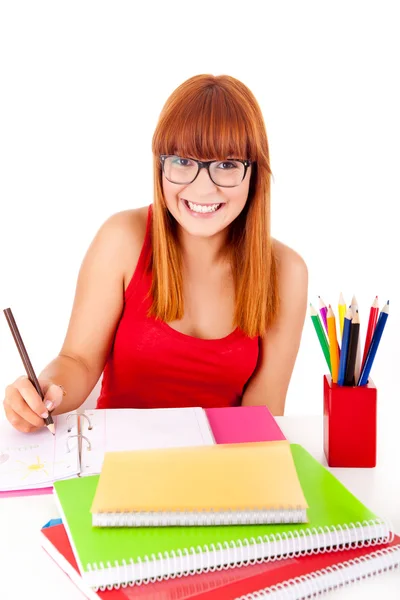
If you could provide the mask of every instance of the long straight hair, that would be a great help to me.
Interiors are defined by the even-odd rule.
[[[177,222],[167,208],[162,187],[162,169],[159,154],[176,154],[180,156],[201,157],[205,160],[225,160],[229,156],[252,160],[252,167],[247,201],[242,211],[230,225],[222,258],[229,261],[233,276],[235,292],[235,306],[232,327],[238,326],[248,337],[262,336],[275,320],[279,309],[276,267],[270,232],[270,180],[272,173],[270,167],[268,141],[262,114],[254,95],[242,82],[228,75],[215,76],[201,73],[185,81],[169,96],[161,112],[152,140],[152,149],[154,161],[154,196],[151,234],[152,250],[148,266],[152,273],[152,282],[150,292],[152,303],[147,315],[168,322],[182,318],[184,314],[181,255],[177,233]]]

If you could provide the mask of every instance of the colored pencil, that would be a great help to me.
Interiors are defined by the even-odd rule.
[[[362,360],[362,368],[364,365],[367,354],[377,322],[379,313],[379,309],[378,296],[376,296],[371,306],[370,311],[368,324],[365,342]]]
[[[318,313],[310,302],[310,313],[312,321],[320,343],[322,349],[330,372],[331,374],[331,363],[330,358],[329,345]]]
[[[320,296],[318,296],[319,300],[319,308],[322,319],[325,329],[326,333],[328,333],[327,320],[327,313],[328,309],[326,305],[323,301]]]
[[[380,314],[373,335],[370,346],[368,350],[364,365],[357,385],[362,386],[367,384],[369,376],[384,329],[389,315],[389,301],[387,301]]]
[[[343,336],[344,320],[346,312],[346,304],[342,293],[340,293],[340,295],[338,305],[338,311],[340,330],[340,334],[341,340],[343,340]]]
[[[327,323],[329,344],[332,375],[332,382],[336,384],[338,380],[339,360],[339,351],[336,332],[336,321],[334,313],[330,304],[327,313]]]
[[[342,342],[339,365],[338,385],[344,386],[348,351],[349,343],[351,326],[352,320],[352,311],[350,307],[349,307],[346,312],[344,319]]]
[[[351,386],[355,385],[355,367],[356,361],[357,349],[359,338],[359,331],[360,327],[358,310],[353,317],[350,329],[350,333],[348,347],[348,354],[346,363],[346,367],[344,383],[345,386]]]
[[[354,374],[355,382],[358,382],[359,377],[361,369],[361,348],[360,335],[359,333],[358,338],[356,353],[356,358],[354,370]],[[356,311],[360,312],[359,311],[358,303],[354,294],[352,298],[351,308],[353,312],[353,318]],[[358,319],[360,319],[360,315],[358,315]]]

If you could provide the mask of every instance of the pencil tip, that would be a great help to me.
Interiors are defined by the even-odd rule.
[[[47,425],[47,427],[52,434],[53,435],[55,435],[55,427],[54,423]]]

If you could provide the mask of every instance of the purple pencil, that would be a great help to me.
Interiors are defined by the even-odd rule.
[[[326,331],[328,334],[327,319],[327,313],[328,309],[324,302],[323,301],[320,296],[318,296],[319,300],[319,308],[320,312],[324,325]]]

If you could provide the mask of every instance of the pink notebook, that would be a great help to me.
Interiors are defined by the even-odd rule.
[[[242,443],[264,441],[277,441],[286,439],[270,411],[266,406],[239,406],[235,407],[213,408],[205,409],[206,414],[212,430],[216,444]]]

